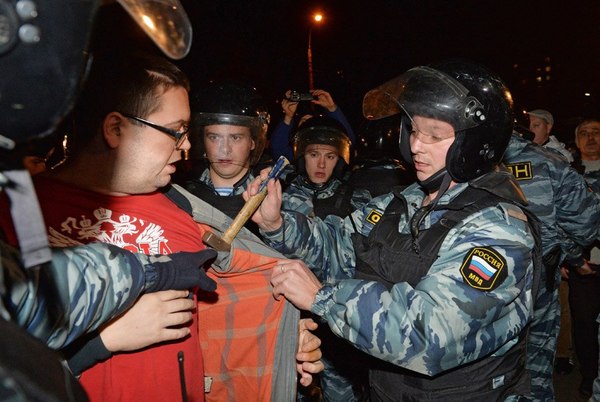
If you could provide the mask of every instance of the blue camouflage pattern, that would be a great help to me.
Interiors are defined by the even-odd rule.
[[[339,179],[333,178],[327,182],[324,186],[317,188],[311,188],[302,175],[297,175],[293,180],[285,189],[282,195],[282,210],[286,210],[295,211],[311,218],[315,217],[314,211],[313,198],[324,199],[332,197],[342,183]],[[372,198],[368,190],[354,187],[351,199],[351,205],[354,210],[359,209],[366,205]]]
[[[2,304],[0,310],[2,318],[13,321],[52,348],[58,349],[67,345],[82,334],[95,329],[105,322],[129,308],[149,283],[146,283],[146,274],[154,276],[156,268],[153,264],[155,257],[131,253],[112,245],[96,243],[83,246],[52,250],[52,262],[24,271],[18,250],[0,241],[1,268],[0,272],[0,288],[2,295]]]
[[[324,343],[324,355],[321,359],[326,370],[319,374],[321,394],[325,401],[353,402],[361,400],[362,394],[359,383],[353,387],[353,380],[336,368],[335,359],[338,353],[344,353],[342,347],[337,344],[343,341],[329,335],[321,341],[335,342],[336,344],[331,346],[331,353],[335,354],[332,359],[328,358],[327,353],[328,344]],[[336,178],[332,178],[321,187],[316,187],[308,183],[303,175],[297,175],[286,188],[282,196],[282,210],[296,211],[310,218],[315,218],[313,199],[325,199],[334,196],[342,181]],[[362,208],[372,198],[368,190],[355,188],[350,201],[353,210]],[[308,400],[300,392],[298,396],[299,401]],[[336,264],[336,260],[327,260],[327,264]],[[334,270],[330,266],[327,271]],[[325,278],[318,278],[324,281]],[[361,368],[354,368],[355,371]]]
[[[596,170],[592,171],[587,171],[583,174],[584,178],[594,192],[599,193],[600,193],[600,170]]]
[[[513,135],[504,156],[504,163],[516,178],[528,201],[528,208],[540,221],[543,255],[549,254],[555,248],[560,249],[560,256],[557,262],[567,259],[575,259],[581,257],[582,247],[587,246],[597,238],[600,227],[600,200],[596,194],[590,191],[583,177],[576,172],[564,158],[555,152]],[[527,344],[527,367],[532,379],[532,391],[530,398],[536,401],[554,401],[553,376],[553,366],[560,321],[560,311],[558,289],[560,282],[560,271],[558,263],[552,273],[547,273],[545,265],[541,274],[542,279],[534,305],[534,311]],[[548,274],[554,275],[553,289],[546,288],[544,280]]]
[[[331,279],[318,291],[311,311],[325,319],[333,331],[370,355],[416,372],[431,376],[492,354],[502,356],[516,344],[520,335],[530,320],[532,312],[532,254],[534,239],[522,210],[512,204],[504,203],[485,209],[468,217],[451,230],[441,244],[439,256],[415,288],[404,282],[397,283],[388,291],[382,283],[352,279],[338,281],[334,278],[353,277],[356,258],[350,237],[355,231],[367,237],[376,222],[373,216],[383,214],[394,194],[388,194],[374,199],[364,207],[343,220],[328,218],[310,220],[298,213],[282,212],[283,224],[277,231],[263,233],[269,244],[286,255],[297,255],[322,277]],[[492,248],[506,260],[506,278],[492,291],[487,292],[473,288],[462,278],[460,270],[466,255],[476,247]],[[426,195],[420,186],[413,184],[402,192],[407,201],[408,215],[401,216],[398,229],[400,233],[410,233],[408,217],[412,217],[422,204]],[[438,207],[446,205],[467,187],[468,183],[458,183],[439,198]],[[428,228],[443,215],[444,209],[426,215],[421,224],[422,229]],[[322,264],[329,259],[338,260],[338,264]],[[327,272],[328,267],[333,267],[337,272]]]

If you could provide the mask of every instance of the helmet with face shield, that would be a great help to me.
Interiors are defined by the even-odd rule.
[[[294,156],[298,173],[306,175],[304,155],[307,146],[311,144],[329,145],[335,147],[339,158],[337,163],[333,171],[332,177],[341,178],[345,169],[350,165],[350,150],[351,142],[348,137],[344,126],[335,119],[331,117],[323,115],[317,115],[311,117],[303,122],[299,127],[292,140]]]
[[[449,61],[430,66],[421,66],[413,68],[400,76],[368,92],[363,99],[363,115],[369,119],[377,119],[399,113],[403,115],[401,132],[400,147],[401,154],[408,163],[412,163],[409,136],[415,127],[413,117],[418,116],[440,120],[448,123],[453,127],[456,137],[446,156],[446,170],[456,182],[465,182],[491,171],[501,160],[511,135],[513,127],[512,96],[500,78],[481,66],[461,61]],[[434,141],[430,133],[424,132],[422,138]]]
[[[190,97],[192,116],[192,123],[190,140],[192,144],[192,151],[195,159],[199,159],[204,151],[203,140],[203,130],[206,125],[228,125],[249,127],[256,146],[250,155],[250,165],[254,165],[259,161],[266,144],[266,135],[270,118],[269,114],[262,98],[254,87],[243,84],[228,82],[226,83],[212,83],[207,87],[194,91]]]
[[[401,114],[397,114],[379,119],[364,120],[357,133],[358,140],[356,147],[357,153],[356,158],[358,163],[363,162],[378,162],[383,163],[390,162],[395,163],[401,159],[399,148],[401,121]]]
[[[98,0],[43,0],[25,1],[1,0],[0,5],[0,23],[3,32],[0,36],[0,93],[0,148],[4,157],[19,144],[50,135],[73,106],[77,92],[87,69],[92,23],[102,2]],[[191,46],[192,30],[188,17],[178,0],[117,0],[162,51],[171,58],[180,59],[188,53]],[[7,158],[2,157],[2,166],[8,166]]]

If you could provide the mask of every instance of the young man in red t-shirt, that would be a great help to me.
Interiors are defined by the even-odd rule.
[[[35,184],[47,225],[51,246],[60,247],[97,241],[114,244],[129,250],[151,254],[201,250],[205,248],[200,239],[207,227],[197,224],[188,213],[178,207],[159,189],[168,186],[182,151],[190,148],[187,135],[190,116],[187,79],[177,67],[162,58],[138,55],[97,55],[84,90],[73,113],[73,135],[69,160],[57,169],[36,178]],[[205,383],[195,292],[192,300],[185,291],[166,291],[141,297],[133,308],[108,325],[77,354],[89,365],[92,357],[108,357],[111,352],[120,352],[84,371],[80,379],[92,401],[158,401],[173,400],[204,401]],[[298,358],[306,363],[298,369],[305,378],[322,369],[320,363],[310,364],[321,356],[308,335],[300,338],[306,353]],[[264,386],[252,388],[253,397],[280,395]],[[217,377],[213,395],[221,395],[228,382]],[[276,264],[275,257],[257,258],[264,270]],[[236,385],[232,398],[247,398]],[[217,321],[215,316],[206,305],[205,315]],[[269,382],[276,371],[269,365]],[[271,300],[268,288],[261,293]],[[280,323],[274,319],[275,330]],[[202,343],[214,345],[205,339]],[[251,303],[246,308],[256,308]]]

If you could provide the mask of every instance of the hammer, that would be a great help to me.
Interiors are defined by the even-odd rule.
[[[229,227],[224,231],[222,238],[212,232],[206,232],[203,236],[202,241],[217,251],[230,251],[232,242],[246,222],[251,217],[267,195],[267,183],[273,178],[277,179],[281,174],[284,167],[290,163],[283,155],[276,162],[272,168],[266,180],[262,182],[257,193],[249,198],[234,219]]]

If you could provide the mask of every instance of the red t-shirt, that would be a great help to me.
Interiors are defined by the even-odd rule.
[[[116,245],[131,251],[149,254],[168,254],[180,251],[196,251],[204,249],[199,228],[190,216],[178,208],[160,192],[150,194],[119,197],[105,195],[70,186],[50,178],[37,176],[34,182],[47,227],[51,247],[62,247],[99,241]],[[204,373],[202,356],[198,336],[198,313],[194,310],[193,319],[190,325],[191,335],[181,340],[153,346],[140,351],[115,354],[107,361],[97,364],[84,372],[80,379],[92,402],[109,401],[165,401],[182,400],[178,354],[181,350],[184,354],[184,368],[186,389],[189,401],[204,401]]]

